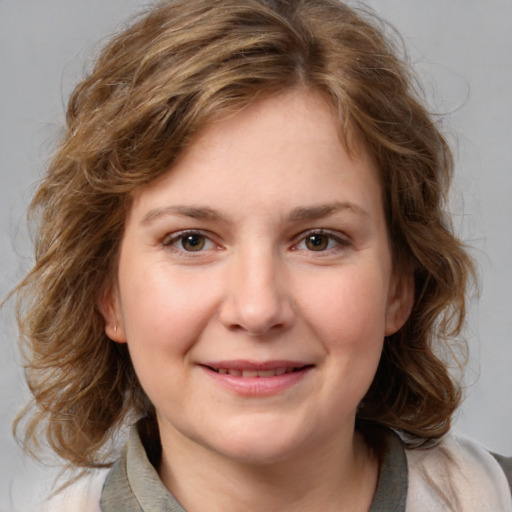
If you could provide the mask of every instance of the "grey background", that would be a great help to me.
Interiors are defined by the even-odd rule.
[[[366,2],[402,32],[412,61],[421,77],[432,109],[445,115],[444,125],[454,146],[457,160],[457,177],[450,207],[454,215],[456,229],[471,246],[478,261],[482,285],[481,301],[472,304],[467,332],[472,352],[466,379],[466,400],[456,419],[455,429],[479,440],[491,449],[512,456],[512,382],[510,337],[512,322],[510,291],[512,287],[512,240],[510,224],[512,217],[512,0],[370,0]],[[108,34],[145,4],[140,0],[0,0],[0,233],[2,248],[0,255],[0,296],[4,295],[24,273],[30,262],[30,245],[24,223],[24,212],[37,180],[58,139],[65,102],[71,88]],[[12,304],[1,312],[0,357],[0,512],[40,510],[38,505],[48,490],[55,470],[39,466],[24,458],[10,433],[11,420],[27,398],[16,351]]]

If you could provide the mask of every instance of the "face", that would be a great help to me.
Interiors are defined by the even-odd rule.
[[[122,240],[116,286],[105,298],[103,307],[107,334],[117,342],[126,343],[141,384],[156,409],[163,446],[200,446],[203,450],[234,460],[257,463],[283,460],[310,448],[353,435],[355,413],[376,372],[384,337],[396,331],[408,317],[412,287],[406,279],[394,274],[377,170],[363,149],[351,159],[339,140],[335,118],[324,100],[310,92],[294,91],[258,103],[205,129],[167,174],[135,195]]]

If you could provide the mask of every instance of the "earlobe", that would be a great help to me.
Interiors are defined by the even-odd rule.
[[[408,272],[401,274],[394,274],[390,284],[387,308],[386,313],[386,321],[385,336],[389,336],[397,332],[405,323],[409,317],[413,307],[414,301],[414,276],[412,272]]]
[[[98,305],[100,311],[104,319],[105,325],[105,333],[110,339],[118,343],[126,343],[126,336],[123,323],[119,301],[118,292],[114,284],[109,284],[104,287],[99,298]]]

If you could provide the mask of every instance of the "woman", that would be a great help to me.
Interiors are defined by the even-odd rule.
[[[374,22],[334,0],[298,1],[164,1],[106,46],[91,74],[75,90],[69,103],[67,133],[31,206],[40,215],[35,267],[20,286],[20,326],[27,348],[29,383],[36,401],[26,432],[27,446],[42,429],[54,450],[76,468],[110,467],[108,444],[122,424],[138,422],[123,453],[107,477],[101,493],[101,510],[287,510],[403,510],[470,509],[510,510],[510,494],[504,470],[493,456],[471,443],[449,436],[450,419],[460,400],[460,390],[437,355],[452,344],[464,321],[466,285],[473,267],[460,241],[453,235],[442,209],[452,170],[451,154],[443,137],[416,98],[406,66]]]

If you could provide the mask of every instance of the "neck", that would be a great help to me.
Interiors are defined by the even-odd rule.
[[[214,511],[244,512],[260,510],[285,512],[290,511],[298,512],[312,510],[335,511],[366,511],[370,508],[378,477],[378,459],[367,446],[361,434],[352,430],[350,437],[335,436],[321,447],[313,446],[301,451],[299,455],[268,464],[254,464],[228,459],[199,445],[186,446],[189,443],[167,443],[162,439],[163,451],[159,473],[164,484],[188,512]]]

